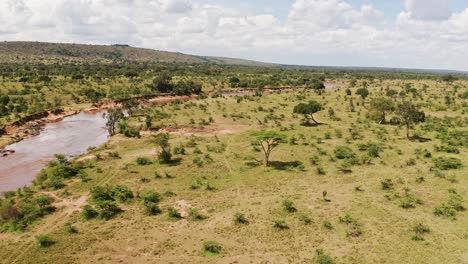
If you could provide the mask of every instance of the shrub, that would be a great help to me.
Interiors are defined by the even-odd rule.
[[[113,190],[113,195],[112,195],[114,199],[120,202],[125,202],[133,198],[134,198],[133,192],[126,186],[124,185],[117,185]]]
[[[49,247],[55,244],[56,242],[49,237],[50,236],[44,235],[38,235],[35,237],[38,244],[38,246],[43,248],[45,247]]]
[[[98,216],[98,212],[92,207],[89,205],[85,205],[82,210],[81,215],[82,218],[86,220],[89,220],[94,218]]]
[[[284,200],[282,204],[283,205],[283,209],[286,211],[290,213],[293,213],[297,211],[297,210],[294,205],[294,203],[290,200]]]
[[[192,219],[193,220],[198,220],[198,221],[207,219],[209,217],[205,215],[204,215],[197,210],[196,208],[190,208],[190,216]]]
[[[390,190],[394,188],[394,185],[392,180],[390,179],[386,179],[382,181],[381,180],[381,185],[383,190]]]
[[[244,214],[237,212],[234,216],[234,222],[238,224],[249,224],[249,222],[247,218],[246,218]]]
[[[119,213],[123,210],[122,209],[118,207],[118,205],[113,201],[101,201],[97,203],[98,213],[99,213],[99,217],[106,220],[109,220],[114,217]]]
[[[332,258],[329,255],[325,254],[323,250],[321,249],[317,249],[316,252],[317,256],[316,263],[319,264],[334,264],[334,262]]]
[[[323,222],[323,227],[329,230],[332,230],[333,228],[333,226],[331,222],[327,220]]]
[[[313,223],[313,220],[307,215],[303,214],[299,216],[299,221],[303,222],[305,225],[309,225]]]
[[[430,231],[430,228],[422,223],[418,223],[414,225],[412,229],[413,229],[413,230],[417,235],[421,235],[427,233],[431,232]]]
[[[413,208],[415,208],[417,204],[421,204],[424,202],[418,198],[414,196],[415,195],[408,192],[406,192],[402,199],[401,198],[399,206],[406,209]]]
[[[95,186],[90,189],[91,199],[93,202],[108,201],[114,201],[112,190],[108,187],[110,186]]]
[[[345,146],[339,146],[334,149],[335,156],[336,158],[340,159],[344,159],[355,158],[355,153],[349,147]]]
[[[357,221],[349,214],[344,215],[346,216],[340,217],[339,216],[339,220],[341,223],[352,224],[350,223],[354,223]]]
[[[144,208],[146,213],[151,216],[157,215],[161,213],[162,212],[160,208],[157,203],[151,202],[146,202],[148,203],[144,203]]]
[[[168,210],[168,216],[171,218],[177,219],[181,219],[183,218],[181,214],[177,211],[178,210],[172,207],[169,207]]]
[[[437,216],[442,216],[450,219],[455,220],[458,212],[463,211],[466,209],[463,205],[463,197],[454,190],[452,188],[449,192],[448,200],[445,202],[443,202],[437,206],[434,210],[434,214]]]
[[[461,160],[456,158],[450,157],[448,158],[440,157],[433,160],[435,167],[442,170],[458,169],[462,167],[462,163]]]
[[[151,165],[152,163],[150,159],[145,157],[139,157],[136,159],[136,163],[141,166]]]
[[[285,221],[281,219],[277,219],[273,221],[273,227],[279,230],[285,230],[289,229],[289,227]]]
[[[111,158],[119,159],[121,158],[119,153],[117,152],[111,152],[107,155]]]
[[[370,157],[379,157],[380,153],[380,147],[378,145],[374,144],[370,144],[368,147],[367,152]]]
[[[435,151],[439,152],[443,152],[450,153],[459,154],[460,152],[460,151],[457,147],[453,146],[446,146],[442,145],[440,146],[436,146],[434,147]]]
[[[205,241],[203,244],[203,248],[204,252],[211,254],[219,254],[222,252],[223,248],[220,243],[219,243],[215,241]]]
[[[141,192],[139,196],[143,203],[159,203],[161,200],[162,199],[160,194],[153,190],[145,190]]]

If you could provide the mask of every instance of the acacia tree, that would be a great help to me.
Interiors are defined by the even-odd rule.
[[[371,109],[376,111],[380,113],[380,117],[381,117],[379,124],[385,123],[386,121],[386,112],[390,112],[395,110],[395,106],[392,100],[388,98],[381,97],[373,99],[370,103],[370,105]]]
[[[161,163],[169,163],[171,160],[172,156],[170,152],[170,146],[169,142],[170,136],[168,133],[163,133],[153,136],[153,140],[155,144],[159,146],[161,148],[161,152],[158,154],[158,158]]]
[[[415,105],[410,102],[406,101],[400,104],[399,104],[396,110],[396,113],[399,117],[401,121],[406,127],[406,136],[409,140],[410,136],[409,138],[410,129],[412,124],[416,124],[422,122],[424,122],[425,118],[425,113],[421,111],[418,111],[418,109]]]
[[[317,125],[320,124],[314,119],[313,114],[322,110],[322,105],[319,103],[315,101],[309,101],[307,104],[303,103],[301,103],[295,106],[293,112],[297,114],[302,114],[304,117],[306,125],[307,124],[309,124],[311,120]]]
[[[106,126],[110,135],[110,136],[114,136],[116,133],[116,126],[121,120],[125,118],[125,116],[121,109],[110,109],[107,111],[108,112],[103,114],[103,117],[107,119]]]
[[[265,166],[269,166],[269,162],[271,153],[272,150],[277,147],[280,143],[284,143],[286,140],[286,136],[277,132],[273,131],[255,131],[250,134],[255,137],[255,141],[252,144],[255,146],[260,146],[264,154],[264,164]]]

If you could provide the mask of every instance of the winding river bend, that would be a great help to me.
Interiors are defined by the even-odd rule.
[[[100,145],[108,140],[108,133],[105,127],[106,120],[102,116],[102,112],[88,113],[90,112],[81,112],[79,114],[65,118],[60,122],[46,124],[40,134],[8,146],[5,150],[12,150],[14,153],[5,157],[0,157],[0,193],[5,191],[14,190],[31,184],[37,173],[45,166],[48,161],[54,159],[54,155],[59,153],[71,157],[85,153],[89,147]]]
[[[45,167],[48,161],[53,160],[55,154],[63,154],[69,157],[77,156],[85,153],[89,147],[97,146],[104,143],[108,140],[108,133],[105,127],[106,120],[102,116],[105,110],[94,112],[81,112],[76,115],[67,117],[60,121],[46,124],[40,134],[8,146],[4,150],[10,150],[15,152],[5,157],[0,157],[0,194],[5,191],[15,190],[25,186],[31,185],[35,177],[40,170]],[[191,100],[195,97],[156,97],[146,103],[167,103],[177,99],[184,100]],[[228,91],[221,93],[225,97],[251,95],[255,95],[255,90],[245,90],[243,91]],[[342,88],[341,85],[333,83],[325,83],[326,89]],[[279,90],[288,91],[293,90],[292,87],[286,87]],[[268,90],[265,92],[271,92],[275,90]]]

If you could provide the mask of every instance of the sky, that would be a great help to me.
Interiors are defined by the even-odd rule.
[[[37,41],[97,44],[128,44],[132,46],[202,55],[231,57],[286,64],[328,66],[357,66],[430,69],[468,70],[468,0],[46,0],[0,0],[0,41]]]

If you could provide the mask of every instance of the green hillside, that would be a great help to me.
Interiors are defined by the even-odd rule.
[[[195,56],[176,52],[171,52],[132,47],[127,45],[98,45],[76,44],[51,43],[35,42],[0,42],[0,63],[97,63],[134,62],[155,62],[188,63],[212,63],[223,64],[246,65],[254,66],[259,65],[265,66],[269,64],[246,60],[216,57]]]

